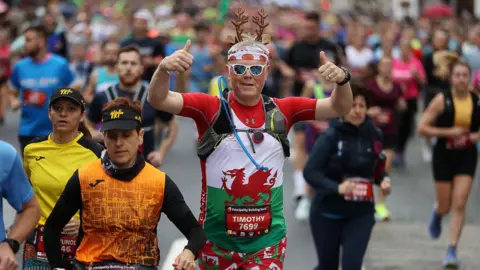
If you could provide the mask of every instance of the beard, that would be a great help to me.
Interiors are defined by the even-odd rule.
[[[114,60],[107,60],[104,62],[104,66],[105,65],[109,67],[114,67],[116,65],[116,61]]]
[[[25,54],[30,57],[32,58],[36,58],[39,54],[40,52],[40,48],[38,47],[34,48],[33,47],[30,51],[26,51]]]
[[[130,76],[126,77],[119,76],[120,83],[128,87],[132,86],[136,84],[141,80],[142,76],[140,75],[141,76],[134,77]]]

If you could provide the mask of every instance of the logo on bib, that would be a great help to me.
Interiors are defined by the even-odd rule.
[[[224,203],[227,205],[237,205],[241,204],[246,205],[257,205],[260,200],[264,199],[263,204],[269,204],[271,199],[272,194],[270,189],[274,186],[277,176],[277,171],[271,177],[271,169],[267,171],[258,170],[248,177],[245,177],[244,168],[240,169],[234,169],[226,171],[223,171],[222,183],[222,187],[232,199]],[[227,177],[229,177],[233,180],[229,189],[227,186]]]
[[[277,177],[277,171],[271,176],[271,169],[267,171],[258,170],[248,177],[244,173],[244,168],[240,169],[234,169],[223,172],[222,183],[222,187],[230,198],[230,200],[225,201],[225,212],[226,230],[228,235],[238,237],[252,237],[267,234],[270,230],[272,217],[270,204],[272,195],[271,189],[275,184]],[[227,177],[232,179],[230,189],[227,185]]]

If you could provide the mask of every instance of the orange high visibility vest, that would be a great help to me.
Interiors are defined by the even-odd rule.
[[[106,261],[112,260],[128,264],[138,264],[148,266],[157,266],[160,258],[156,231],[161,212],[164,197],[165,181],[165,174],[147,163],[138,175],[132,181],[123,181],[112,178],[104,170],[99,159],[78,170],[81,188],[82,205],[81,214],[81,224],[84,235],[76,252],[76,258],[79,262],[86,263]]]

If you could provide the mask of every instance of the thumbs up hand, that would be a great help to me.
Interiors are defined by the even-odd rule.
[[[330,62],[323,51],[321,51],[320,54],[320,62],[321,66],[318,70],[320,74],[322,82],[323,81],[333,83],[339,83],[343,81],[344,80],[346,75],[344,70],[334,64],[334,63]]]
[[[189,52],[191,44],[191,40],[188,40],[183,48],[174,52],[173,54],[164,58],[160,64],[160,69],[169,72],[182,73],[186,71],[190,68],[193,63],[193,56]]]

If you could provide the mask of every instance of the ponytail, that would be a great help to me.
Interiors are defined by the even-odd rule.
[[[92,137],[91,133],[86,125],[84,121],[81,121],[79,124],[78,131],[82,132],[84,136],[88,138],[88,139],[92,139]]]

